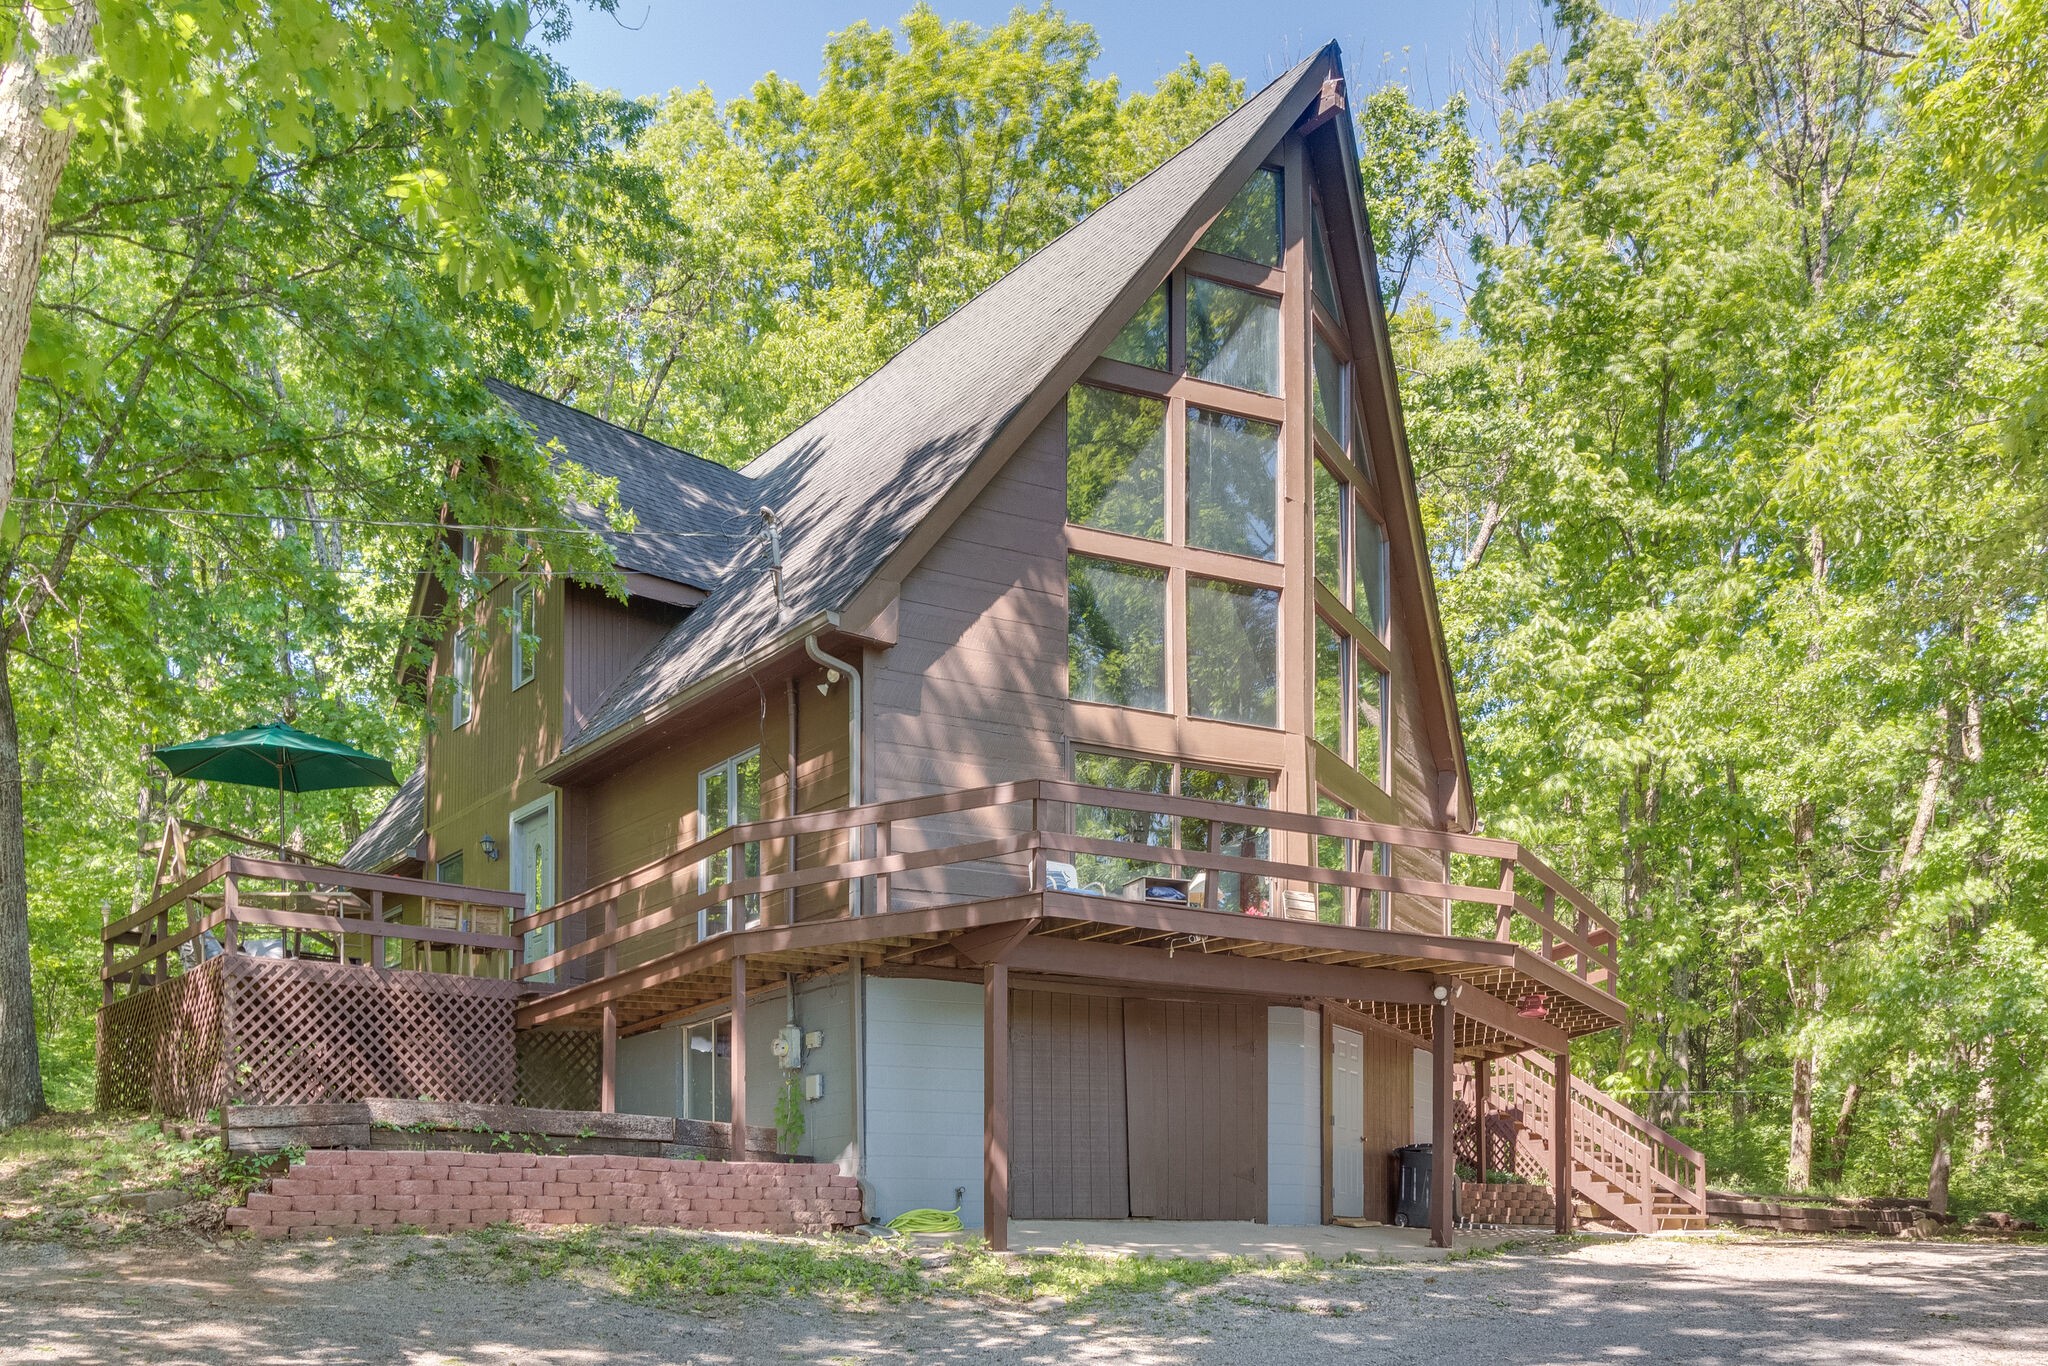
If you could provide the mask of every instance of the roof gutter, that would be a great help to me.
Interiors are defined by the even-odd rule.
[[[849,689],[848,757],[849,777],[849,809],[863,805],[862,731],[863,727],[863,688],[862,677],[858,667],[825,651],[820,647],[816,633],[805,635],[804,648],[810,658],[829,670],[847,677]],[[851,888],[850,913],[856,917],[862,913],[864,879],[857,879]],[[856,847],[853,858],[859,860],[867,858],[867,833],[864,826],[855,829]]]

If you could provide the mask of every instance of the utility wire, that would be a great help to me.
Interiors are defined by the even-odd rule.
[[[323,514],[255,512],[166,507],[125,502],[117,503],[22,497],[10,500],[14,503],[74,510],[147,513],[168,517],[194,516],[235,518],[271,522],[300,522],[385,529],[417,529],[505,534],[542,534],[577,533],[595,535],[703,539],[729,539],[736,533],[729,531],[635,529],[627,531],[576,526],[560,527],[518,526],[396,519],[374,519]],[[734,518],[735,525],[754,519],[749,511]]]

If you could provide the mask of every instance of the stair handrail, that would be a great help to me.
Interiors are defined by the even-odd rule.
[[[1589,1083],[1573,1077],[1570,1098],[1587,1113],[1597,1115],[1641,1146],[1650,1184],[1679,1197],[1695,1213],[1704,1214],[1706,1199],[1705,1161],[1701,1153]],[[1522,1053],[1511,1058],[1531,1074],[1532,1078],[1554,1093],[1555,1084],[1548,1058]]]

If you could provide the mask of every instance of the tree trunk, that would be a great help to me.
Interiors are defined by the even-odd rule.
[[[1793,1194],[1809,1189],[1812,1172],[1812,1110],[1813,1064],[1811,1052],[1802,1048],[1794,1060],[1792,1080],[1791,1111],[1787,1176],[1787,1190]]]
[[[35,3],[22,6],[20,39],[0,67],[0,518],[4,518],[15,485],[15,414],[35,295],[51,208],[73,139],[73,128],[52,129],[43,119],[52,98],[46,69],[91,56],[97,15],[94,0],[72,0],[69,9]],[[11,996],[11,984],[0,991]],[[0,972],[12,971],[0,962]]]
[[[1839,1182],[1844,1175],[1847,1153],[1860,1100],[1862,1088],[1861,1080],[1852,1080],[1845,1089],[1829,1145],[1828,1175],[1831,1182]]]
[[[1928,1192],[1929,1209],[1933,1214],[1944,1215],[1948,1212],[1950,1179],[1952,1160],[1952,1140],[1955,1112],[1953,1108],[1944,1108],[1937,1112],[1935,1121],[1934,1148],[1930,1169]]]
[[[46,1105],[41,1079],[30,970],[24,827],[20,754],[9,670],[9,651],[0,643],[0,1130],[42,1114]]]

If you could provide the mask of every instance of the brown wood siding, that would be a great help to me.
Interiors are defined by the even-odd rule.
[[[787,684],[769,681],[744,704],[702,717],[685,737],[655,747],[601,777],[571,789],[577,847],[575,889],[597,885],[680,849],[698,838],[697,785],[701,771],[757,746],[761,753],[761,802],[764,818],[788,814],[790,752]],[[844,683],[822,697],[815,687],[824,677],[821,670],[797,677],[797,812],[844,807],[847,797],[847,693]],[[845,913],[846,886],[836,883],[805,889],[796,902],[799,919]],[[844,836],[816,836],[800,841],[805,867],[842,858]],[[686,932],[635,942],[620,953],[622,967],[686,943]],[[695,883],[685,874],[675,885],[652,888],[643,901],[619,907],[622,920],[657,908],[675,892],[687,892]],[[786,923],[788,905],[778,897],[762,908],[768,924]],[[787,866],[788,845],[775,843],[763,849],[764,865]]]
[[[1129,1166],[1126,1144],[1125,1036],[1122,999],[1112,996],[1017,989],[1012,998],[1011,1214],[1016,1218],[1121,1219],[1130,1215]]]
[[[1065,405],[1061,402],[905,579],[899,591],[897,642],[867,655],[867,744],[876,801],[1034,777],[1066,775]],[[905,907],[968,896],[998,895],[1023,889],[1027,872],[1022,859],[902,875],[893,880],[892,905]],[[1015,811],[905,823],[894,832],[893,851],[901,852],[1015,832],[1029,813]]]
[[[566,586],[563,635],[564,725],[572,736],[593,717],[608,690],[684,617],[684,609],[638,597],[621,603],[598,589],[571,584]]]
[[[454,628],[435,647],[431,675],[438,700],[426,741],[427,784],[425,818],[429,850],[426,867],[460,850],[464,855],[464,880],[473,886],[508,887],[510,858],[486,859],[479,846],[484,835],[509,848],[509,813],[552,790],[532,775],[560,752],[563,685],[562,623],[566,581],[537,579],[537,622],[541,639],[534,679],[514,691],[512,684],[513,629],[507,618],[513,581],[499,581],[461,620],[478,642],[473,685],[474,711],[466,726],[451,728],[449,698],[438,689],[452,666]],[[565,894],[558,867],[557,894]]]
[[[1389,1165],[1392,1151],[1409,1143],[1412,1135],[1412,1042],[1403,1042],[1382,1031],[1368,1027],[1363,1029],[1364,1155],[1364,1218],[1384,1222],[1391,1219]]]
[[[1125,1001],[1126,1076],[1129,1099],[1130,1206],[1133,1217],[1191,1220],[1262,1220],[1266,1213],[1267,1095],[1267,1007],[1133,999]]]

